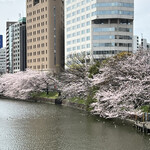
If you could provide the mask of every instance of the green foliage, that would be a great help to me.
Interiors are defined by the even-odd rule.
[[[32,93],[31,97],[35,98],[39,98],[37,97],[41,98],[45,98],[54,99],[58,98],[58,92],[49,92],[48,96],[46,92],[42,92],[40,93]]]
[[[121,52],[112,57],[110,57],[102,61],[101,66],[102,67],[106,65],[110,65],[109,64],[111,65],[115,62],[120,61],[125,59],[129,56],[131,56],[131,53],[124,51],[125,52]]]
[[[91,111],[91,109],[90,105],[95,102],[98,101],[94,98],[95,94],[99,88],[95,86],[91,88],[87,97],[86,102],[86,107],[87,111]]]
[[[115,60],[122,60],[128,57],[129,56],[131,56],[131,53],[124,51],[125,52],[121,52],[114,56]]]
[[[109,63],[110,59],[111,58],[105,58],[107,59],[103,60],[101,64],[103,64],[100,66],[104,66]]]
[[[70,98],[69,101],[74,103],[81,104],[85,104],[85,99],[78,97],[72,97],[74,98]]]
[[[143,105],[143,107],[142,105],[140,109],[142,110],[142,112],[146,112],[150,113],[150,105]]]
[[[89,74],[90,72],[89,77],[89,78],[93,78],[93,75],[95,75],[99,73],[100,62],[97,61],[96,63],[89,68]]]

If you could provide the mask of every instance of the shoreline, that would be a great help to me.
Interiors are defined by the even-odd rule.
[[[43,103],[47,103],[51,104],[60,105],[73,108],[80,110],[87,111],[86,109],[86,105],[82,104],[77,104],[79,103],[70,102],[69,100],[63,99],[61,104],[57,104],[56,101],[58,99],[54,99],[44,98],[38,97],[30,99],[26,99],[24,100],[22,99],[18,99],[4,96],[0,96],[1,99],[13,100],[27,102]]]
[[[22,100],[24,99],[18,99],[2,96],[0,96],[1,99],[12,100],[25,102],[38,103],[45,103],[50,104],[63,106],[72,108],[77,109],[82,111],[86,111],[88,114],[87,108],[86,110],[86,105],[82,104],[78,104],[78,103],[71,102],[68,100],[64,99],[61,104],[56,104],[56,99],[42,98],[38,97],[30,99]],[[135,126],[135,123],[137,123],[133,120],[128,118],[123,120],[129,123],[133,126]],[[117,118],[115,118],[121,120],[123,119]],[[96,116],[98,115],[94,115],[92,116]]]

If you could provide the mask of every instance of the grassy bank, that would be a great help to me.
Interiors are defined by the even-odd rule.
[[[31,96],[34,98],[39,98],[37,97],[42,98],[56,99],[58,98],[58,92],[50,92],[47,94],[46,92],[43,92],[39,93],[33,93]]]

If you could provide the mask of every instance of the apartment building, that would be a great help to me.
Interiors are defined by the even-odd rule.
[[[18,19],[18,22],[7,22],[6,25],[6,72],[11,73],[15,73],[21,71],[25,71],[26,67],[26,19],[25,17]]]
[[[6,48],[0,48],[0,74],[6,73]]]
[[[90,58],[90,60],[98,60],[112,56],[120,52],[125,51],[132,51],[133,47],[133,31],[134,9],[134,0],[77,0],[65,0],[65,63],[72,61],[70,58],[75,54],[86,53],[87,59]]]
[[[34,70],[48,71],[53,72],[58,72],[64,65],[64,4],[63,0],[28,0],[26,1],[27,25],[27,67]]]

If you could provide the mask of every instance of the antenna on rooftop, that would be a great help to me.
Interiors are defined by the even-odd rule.
[[[143,33],[141,33],[141,37],[143,40]]]
[[[21,19],[21,13],[19,13],[19,19]]]

